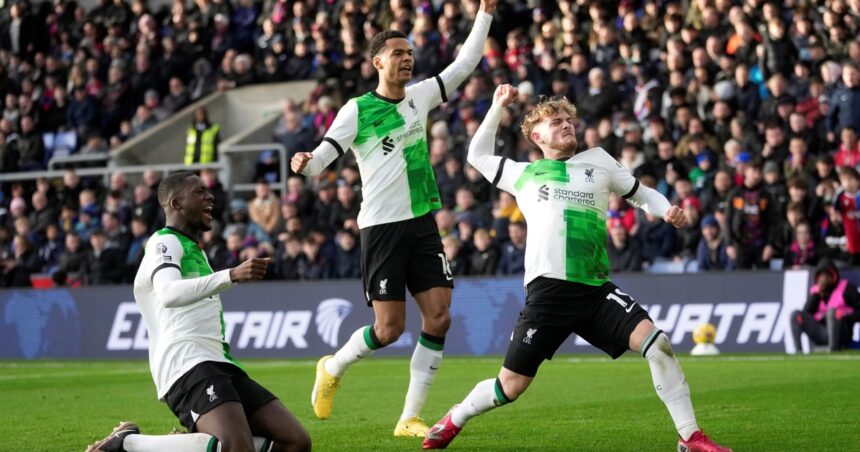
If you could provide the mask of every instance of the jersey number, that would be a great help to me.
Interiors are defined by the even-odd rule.
[[[447,260],[444,254],[442,253],[438,253],[440,254],[437,254],[440,258],[442,262],[442,269],[443,273],[448,281],[451,281],[453,278],[452,273],[449,262]]]
[[[613,293],[611,292],[606,295],[606,299],[617,303],[628,313],[632,310],[633,306],[636,302],[627,294],[622,291],[618,288],[616,288]],[[627,301],[621,298],[624,297]]]

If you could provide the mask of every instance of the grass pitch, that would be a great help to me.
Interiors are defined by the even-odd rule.
[[[679,357],[691,386],[698,421],[708,435],[738,451],[843,451],[860,449],[860,353],[804,356],[724,356],[712,358]],[[534,384],[519,401],[473,420],[448,449],[459,451],[675,451],[676,435],[668,413],[653,390],[647,362],[631,353],[616,362],[604,358],[560,356],[542,367]],[[146,434],[162,434],[179,425],[167,407],[155,399],[155,390],[145,361],[105,362],[81,361],[51,362],[6,362],[0,364],[0,451],[75,451],[104,436],[121,420],[134,420]],[[321,422],[314,417],[309,401],[315,363],[307,360],[244,360],[250,375],[281,398],[309,430],[316,451],[356,450],[361,451],[420,450],[421,440],[392,437],[408,382],[408,359],[372,358],[353,367],[346,375],[331,418]],[[430,424],[436,421],[480,380],[496,376],[502,358],[446,358],[430,394],[424,414]]]

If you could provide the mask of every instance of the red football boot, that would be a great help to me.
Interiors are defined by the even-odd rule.
[[[732,449],[721,446],[713,441],[700,431],[696,431],[687,441],[679,438],[678,447],[678,452],[732,452]]]
[[[423,444],[423,449],[445,449],[450,443],[460,433],[461,428],[456,426],[452,421],[452,413],[453,407],[443,418],[430,428],[426,434]]]

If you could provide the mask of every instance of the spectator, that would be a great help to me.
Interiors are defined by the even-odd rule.
[[[147,226],[142,217],[136,217],[131,220],[131,236],[125,259],[125,265],[124,282],[129,283],[133,283],[138,268],[143,258],[146,242],[149,237]],[[212,265],[211,258],[210,265]]]
[[[332,232],[334,228],[330,223],[335,210],[335,201],[337,186],[334,182],[329,181],[325,181],[319,186],[318,198],[314,206],[311,221],[312,226],[320,229],[328,233]]]
[[[105,211],[101,216],[101,226],[105,239],[105,248],[118,250],[122,256],[126,256],[132,239],[131,233],[128,230],[125,225],[121,223],[118,214],[114,212]]]
[[[130,136],[136,136],[141,134],[148,130],[157,124],[158,120],[154,115],[152,110],[145,105],[139,105],[136,110],[136,112],[131,121],[132,131]]]
[[[64,241],[64,237],[60,235],[58,224],[48,224],[44,230],[45,239],[38,250],[38,256],[43,265],[43,269],[45,273],[52,273],[57,270],[61,256],[65,249]]]
[[[702,240],[698,243],[697,256],[698,271],[732,270],[734,266],[727,254],[727,245],[723,236],[720,232],[720,225],[715,216],[711,215],[706,215],[701,222],[701,226]]]
[[[357,218],[359,213],[360,207],[352,187],[343,180],[338,180],[336,195],[337,198],[333,208],[332,215],[330,222],[335,228],[341,229],[346,221],[351,218]]]
[[[843,85],[836,89],[833,93],[830,99],[831,106],[827,116],[828,134],[828,141],[835,141],[835,134],[846,127],[852,127],[855,131],[860,130],[860,71],[856,63],[845,64],[842,70],[842,79]]]
[[[502,252],[497,272],[500,275],[509,275],[520,274],[525,271],[524,263],[525,259],[526,233],[526,222],[512,222],[508,229],[510,241],[502,247]]]
[[[834,209],[839,216],[844,227],[845,236],[847,239],[847,251],[849,255],[849,261],[851,265],[856,265],[860,264],[860,220],[857,213],[860,208],[858,200],[860,197],[860,174],[854,167],[844,166],[839,169],[839,178],[842,189],[836,196],[833,203]]]
[[[29,277],[42,272],[43,263],[38,254],[38,250],[34,248],[34,244],[24,235],[16,234],[13,240],[13,246],[14,266],[10,280],[14,285],[9,287],[27,287],[31,286]]]
[[[639,227],[637,231],[636,236],[640,242],[642,253],[642,259],[649,264],[653,264],[670,259],[674,254],[677,243],[677,236],[674,227],[667,223],[663,222],[661,218],[655,217],[649,214],[645,214],[644,218],[639,221]]]
[[[592,68],[588,75],[589,87],[587,91],[582,93],[577,100],[577,108],[583,119],[589,124],[597,124],[597,121],[610,115],[616,102],[616,97],[612,87],[607,84],[605,72],[600,68]]]
[[[492,215],[488,208],[481,204],[475,202],[474,195],[465,185],[458,188],[456,195],[456,203],[453,211],[457,222],[469,221],[473,227],[490,227],[492,224]]]
[[[268,237],[272,237],[279,224],[280,218],[280,204],[277,197],[272,193],[271,188],[267,182],[263,181],[258,181],[255,188],[255,198],[248,204],[248,213],[251,220],[263,230]],[[272,240],[270,238],[264,241]]]
[[[185,108],[191,102],[190,95],[186,86],[186,85],[180,77],[175,76],[170,78],[169,83],[169,92],[162,100],[158,113],[166,117],[171,115]]]
[[[23,116],[21,119],[21,133],[14,142],[15,147],[19,157],[18,168],[22,171],[34,171],[46,169],[45,150],[41,134],[37,133],[35,129],[36,126],[33,118],[29,116]]]
[[[768,268],[769,262],[774,252],[772,241],[773,214],[775,207],[767,192],[762,187],[761,163],[755,161],[745,168],[743,184],[731,192],[727,216],[727,254],[735,263],[736,267],[740,269],[760,268]]]
[[[58,214],[54,207],[49,205],[47,197],[44,193],[38,191],[33,193],[31,200],[32,202],[33,210],[30,214],[30,222],[34,230],[42,232],[50,225],[55,224],[58,218]]]
[[[289,235],[286,239],[280,243],[279,247],[276,253],[276,257],[274,265],[276,274],[280,279],[291,280],[295,280],[300,279],[299,264],[305,257],[302,251],[302,242],[296,235]]]
[[[474,247],[469,258],[468,274],[475,276],[490,276],[495,275],[499,260],[499,251],[487,229],[479,228],[475,230],[473,235]]]
[[[804,221],[797,224],[793,230],[793,239],[785,253],[783,269],[797,269],[808,268],[816,265],[820,257],[816,246],[813,240],[809,224]]]
[[[834,157],[834,161],[837,168],[845,166],[856,167],[860,164],[860,143],[857,138],[857,130],[850,125],[842,128],[840,135],[841,141],[837,152]]]
[[[291,101],[285,101],[284,106],[284,110],[282,118],[278,120],[273,131],[273,136],[274,140],[284,145],[290,158],[297,152],[310,152],[315,146],[313,132],[302,124],[300,113],[293,110],[293,105]]]
[[[306,280],[314,280],[325,279],[331,277],[332,267],[332,263],[326,259],[325,255],[321,252],[321,244],[311,237],[306,237],[302,242],[302,251],[304,259],[300,258],[297,263],[299,279]]]
[[[361,251],[355,236],[351,230],[343,229],[337,232],[336,239],[337,248],[335,256],[335,264],[334,277],[342,279],[357,279],[361,277]]]
[[[210,122],[207,110],[203,107],[198,107],[194,110],[192,122],[187,131],[186,147],[184,161],[187,166],[196,163],[212,163],[218,160],[218,149],[220,138],[220,125]]]
[[[448,236],[442,239],[442,243],[448,269],[447,273],[456,276],[460,276],[468,274],[469,270],[469,261],[464,252],[464,244],[457,238],[452,236]]]
[[[850,327],[860,319],[860,295],[856,286],[841,278],[839,272],[830,259],[823,259],[815,269],[815,284],[811,289],[803,310],[794,311],[791,316],[791,330],[796,352],[801,353],[801,339],[803,332],[807,335],[812,345],[827,345],[831,351],[839,350],[845,347],[850,338]]]
[[[73,232],[66,234],[65,243],[65,249],[60,257],[59,266],[59,270],[64,272],[72,276],[74,275],[85,276],[88,270],[88,250],[83,245],[80,236]]]
[[[287,192],[284,196],[283,201],[292,204],[296,205],[298,216],[303,219],[308,219],[313,215],[314,205],[314,193],[306,188],[303,176],[295,175],[288,178],[287,185]]]
[[[95,228],[89,236],[90,248],[86,266],[87,270],[87,282],[94,285],[111,284],[118,284],[122,282],[124,266],[123,265],[125,255],[122,250],[115,248],[108,248],[108,243],[104,231]]]
[[[637,241],[630,238],[622,222],[619,218],[612,218],[607,221],[607,228],[609,231],[609,236],[607,246],[607,253],[611,266],[611,272],[626,272],[641,271],[643,262],[641,250]]]

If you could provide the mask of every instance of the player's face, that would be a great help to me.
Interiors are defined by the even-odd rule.
[[[414,61],[412,49],[407,40],[402,38],[391,38],[386,41],[385,47],[374,59],[374,65],[379,73],[381,79],[387,82],[394,83],[404,86],[412,79],[412,74]]]
[[[576,152],[578,144],[575,134],[575,128],[573,122],[573,118],[565,111],[561,111],[553,115],[545,117],[537,128],[539,138],[538,144],[543,144],[542,148],[547,147],[559,151],[564,154],[568,155],[572,155]]]
[[[185,188],[180,198],[180,203],[181,211],[189,225],[198,231],[207,231],[212,229],[212,212],[214,205],[214,196],[209,189],[198,176],[193,176],[186,180]]]

